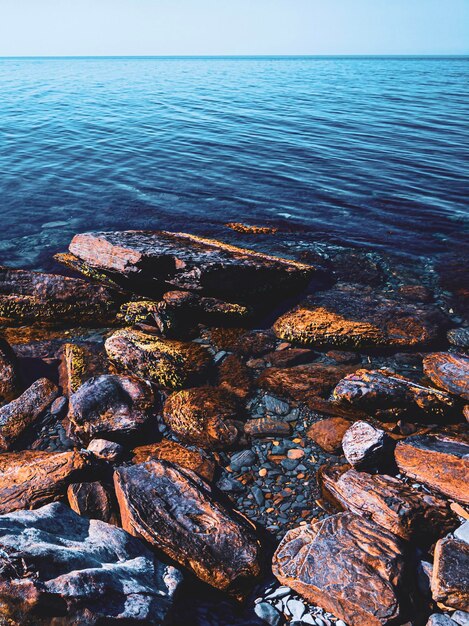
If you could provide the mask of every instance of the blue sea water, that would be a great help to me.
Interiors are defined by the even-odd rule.
[[[469,58],[243,57],[237,58],[42,58],[0,59],[0,263],[29,267],[47,267],[52,252],[65,249],[73,233],[93,229],[161,228],[193,231],[232,240],[236,235],[223,226],[228,221],[281,225],[281,236],[254,243],[277,253],[296,253],[317,244],[356,246],[414,257],[434,257],[447,251],[458,251],[467,242],[469,183]]]

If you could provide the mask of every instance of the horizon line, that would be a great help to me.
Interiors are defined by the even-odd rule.
[[[79,58],[371,58],[384,57],[389,58],[396,57],[415,58],[430,57],[434,58],[461,57],[469,57],[469,51],[465,53],[395,53],[391,54],[379,53],[348,54],[344,53],[338,54],[231,54],[142,54],[138,55],[126,54],[72,55],[0,55],[0,59],[31,59],[36,58],[51,59],[68,58],[66,59]]]

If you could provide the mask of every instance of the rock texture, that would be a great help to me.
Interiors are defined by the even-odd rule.
[[[14,444],[25,430],[39,417],[58,395],[58,389],[56,385],[46,378],[41,378],[35,382],[17,399],[0,408],[0,450],[9,450]]]
[[[208,351],[198,344],[172,340],[162,339],[141,331],[128,329],[123,329],[118,331],[106,340],[105,348],[110,360],[119,368],[141,378],[149,380],[163,387],[178,388],[188,385],[201,378],[204,374],[211,360]]]
[[[101,521],[84,519],[59,502],[42,507],[35,511],[22,511],[0,516],[0,603],[4,617],[14,619],[25,625],[66,623],[60,620],[66,615],[67,623],[87,625],[108,623],[164,625],[172,605],[174,593],[182,577],[176,568],[162,564],[141,542],[124,531]]]
[[[398,443],[395,452],[395,459],[400,471],[418,481],[443,494],[464,504],[469,504],[469,441],[467,437],[456,437],[443,434],[428,435],[410,437]]]
[[[130,377],[114,375],[104,375],[97,378],[92,378],[82,385],[70,398],[69,418],[72,424],[74,432],[81,441],[87,443],[93,438],[100,438],[121,440],[136,433],[148,420],[154,408],[155,399],[151,386],[148,382]]]
[[[343,348],[361,348],[379,346],[407,347],[428,345],[439,336],[440,331],[446,324],[446,320],[438,309],[430,304],[416,304],[407,302],[403,297],[389,295],[360,285],[340,283],[332,289],[310,297],[303,304],[281,316],[274,324],[274,329],[278,337],[303,345],[312,346],[335,346]]]
[[[92,467],[91,455],[83,452],[54,452],[28,451],[0,454],[0,514],[7,513],[19,509],[34,508],[57,499],[64,495],[67,487],[71,482],[80,480],[84,473]]]
[[[338,454],[342,447],[342,441],[343,437],[352,424],[350,421],[340,417],[332,417],[314,423],[307,429],[307,436],[320,446],[324,450],[332,454]]]
[[[368,517],[378,524],[405,540],[430,543],[456,528],[459,520],[452,512],[447,502],[442,498],[416,491],[402,481],[389,475],[373,475],[341,467],[335,468],[324,468],[321,472],[321,480],[322,486],[333,500],[342,507],[358,515]]]
[[[0,337],[0,406],[13,400],[19,395],[20,389],[20,383],[17,370],[17,361],[14,353],[7,341]]]
[[[105,522],[116,524],[117,520],[115,505],[115,499],[110,489],[102,483],[98,481],[93,482],[73,483],[68,486],[67,495],[71,509],[80,515],[92,519],[98,519]]]
[[[93,377],[108,373],[109,367],[104,349],[100,350],[95,347],[94,350],[89,347],[72,343],[65,343],[60,351],[61,361],[59,369],[59,382],[64,394],[69,397],[78,390],[81,385],[89,379]]]
[[[246,521],[233,512],[229,512],[223,505],[215,500],[208,485],[189,470],[184,470],[166,461],[151,461],[140,465],[115,470],[115,484],[123,527],[132,534],[143,537],[153,546],[161,550],[175,561],[190,570],[203,581],[219,589],[238,594],[260,573],[260,548],[252,526]]]
[[[280,582],[296,591],[308,601],[319,605],[345,621],[350,626],[378,626],[397,622],[402,619],[401,598],[406,583],[402,544],[398,538],[369,520],[350,513],[342,513],[310,525],[290,530],[279,545],[273,559],[273,572]]]
[[[382,430],[367,422],[361,421],[356,422],[346,431],[342,440],[342,446],[344,454],[348,462],[358,469],[364,469],[371,470],[379,468],[382,469],[389,465],[392,457],[393,443],[391,438]]]
[[[305,285],[313,273],[311,266],[235,247],[221,242],[183,233],[172,233],[164,231],[129,231],[125,232],[103,232],[79,234],[74,237],[69,247],[71,253],[92,267],[127,277],[143,278],[153,281],[156,286],[196,291],[204,295],[226,298],[257,299],[260,294],[271,295],[299,288]]]
[[[172,393],[164,404],[163,417],[165,422],[183,443],[196,445],[206,449],[216,450],[232,446],[239,439],[239,430],[235,421],[238,413],[238,406],[232,395],[221,389],[210,387],[199,387]]]
[[[452,608],[464,611],[469,611],[469,544],[465,542],[449,537],[447,537],[437,542],[434,555],[434,564],[431,582],[432,595],[434,600]]]
[[[469,400],[469,357],[450,353],[436,353],[428,355],[424,358],[423,365],[425,374],[431,379],[434,384],[449,392],[459,396],[466,400]]]

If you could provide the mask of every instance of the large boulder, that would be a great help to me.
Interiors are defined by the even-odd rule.
[[[67,486],[72,482],[81,480],[85,473],[92,468],[92,454],[85,452],[58,452],[24,451],[0,454],[0,514],[7,513],[20,509],[34,508],[58,499],[64,496]]]
[[[412,436],[399,442],[395,450],[395,457],[399,470],[412,478],[445,495],[462,503],[469,504],[469,438],[462,435],[458,437],[442,434]]]
[[[434,600],[446,606],[468,612],[469,610],[469,543],[449,536],[438,541],[435,547],[433,568],[431,582],[432,595]]]
[[[86,382],[70,397],[69,410],[69,416],[74,432],[81,441],[87,443],[94,438],[101,438],[119,441],[135,434],[149,419],[155,406],[155,398],[150,382],[131,377],[114,375],[104,375],[97,378],[91,378]]]
[[[321,484],[327,495],[345,509],[370,519],[403,539],[430,543],[456,528],[459,522],[445,499],[417,491],[398,479],[388,475],[374,475],[350,469],[346,467],[323,467],[320,473]]]
[[[423,363],[424,373],[431,379],[434,384],[451,393],[460,396],[465,400],[469,400],[469,357],[461,355],[449,353],[433,353],[425,357]]]
[[[20,387],[20,383],[17,370],[17,363],[15,355],[12,349],[6,340],[0,337],[0,406],[13,400],[19,395]]]
[[[56,385],[46,378],[41,378],[36,381],[20,396],[6,405],[0,408],[0,451],[9,450],[28,427],[33,424],[58,395],[58,389]]]
[[[163,411],[163,418],[168,427],[173,431],[181,442],[196,445],[206,449],[216,450],[232,446],[239,439],[239,429],[236,423],[238,411],[238,406],[233,396],[222,389],[213,387],[199,387],[176,392],[170,395],[165,403]]]
[[[118,309],[117,297],[114,292],[103,286],[94,285],[80,279],[38,272],[0,267],[0,326],[14,326],[26,324],[38,324],[60,326],[65,326],[75,323],[79,325],[100,325],[114,320]]]
[[[190,570],[203,581],[217,588],[236,595],[242,594],[260,572],[260,546],[252,526],[243,518],[223,505],[214,498],[211,488],[194,473],[165,461],[151,461],[143,464],[117,469],[115,473],[115,485],[123,527],[132,534],[142,537],[157,549],[161,550],[175,561]]]
[[[379,626],[399,622],[404,617],[401,602],[407,584],[402,543],[396,536],[367,519],[350,513],[342,513],[311,524],[288,531],[277,549],[273,559],[273,572],[280,582],[297,592],[309,602],[316,604],[342,619],[350,626]]]
[[[179,571],[158,561],[152,552],[140,541],[126,532],[102,521],[84,519],[61,503],[53,503],[34,511],[20,511],[0,516],[0,611],[2,615],[26,626],[51,626],[55,624],[79,624],[85,626],[104,623],[158,625],[166,624],[173,602],[173,597],[181,578]]]
[[[364,348],[378,346],[406,347],[423,346],[431,343],[440,335],[440,328],[446,326],[447,322],[441,311],[431,304],[423,304],[410,303],[398,295],[394,296],[359,285],[341,283],[329,290],[310,297],[297,307],[281,316],[275,323],[273,328],[279,338],[306,346],[336,346],[342,348]]]
[[[153,294],[158,288],[192,290],[208,296],[259,301],[259,297],[274,296],[300,288],[306,285],[314,270],[311,266],[293,261],[271,256],[190,234],[161,231],[128,231],[124,232],[100,232],[79,234],[74,237],[69,247],[70,252],[91,267],[103,270],[112,275],[123,276],[128,279],[146,280],[154,285]]]
[[[402,416],[409,415],[415,419],[419,416],[442,416],[455,405],[453,399],[447,394],[437,389],[428,388],[418,384],[389,370],[372,370],[360,369],[341,380],[334,389],[332,393],[333,400],[346,406],[350,405],[382,419],[390,418],[395,419]]]
[[[105,348],[109,358],[118,368],[144,379],[150,380],[160,386],[171,388],[179,388],[198,381],[204,374],[211,361],[210,353],[203,347],[198,344],[159,338],[155,336],[138,330],[126,329],[120,329],[105,341]]]

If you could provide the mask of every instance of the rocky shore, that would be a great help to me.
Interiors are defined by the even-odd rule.
[[[0,267],[0,626],[47,626],[125,624],[189,626],[305,626],[468,626],[469,620],[469,289],[462,271],[411,270],[394,260],[355,250],[330,250],[293,260],[185,233],[130,231],[76,234],[67,251],[56,256],[64,271],[54,274]],[[276,230],[231,223],[230,228],[243,236],[275,235]]]

